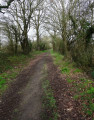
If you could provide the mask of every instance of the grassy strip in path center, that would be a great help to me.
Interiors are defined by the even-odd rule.
[[[42,83],[42,87],[44,92],[43,101],[43,109],[44,111],[42,115],[42,119],[45,120],[58,120],[58,116],[56,104],[56,101],[54,97],[53,92],[51,88],[49,80],[47,78],[47,66],[45,63],[43,70],[43,76],[44,74],[42,81],[43,79]]]

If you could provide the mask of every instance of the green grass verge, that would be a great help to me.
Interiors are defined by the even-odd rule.
[[[65,59],[64,56],[61,55],[61,54],[53,52],[52,50],[51,53],[52,57],[53,55],[54,62],[57,66],[58,65],[60,69],[62,74],[65,75],[66,75],[66,79],[68,83],[72,85],[72,89],[71,89],[74,93],[75,94],[74,97],[75,100],[79,100],[81,102],[82,106],[82,111],[87,115],[91,116],[92,120],[94,118],[93,113],[94,115],[94,83],[90,78],[86,78],[88,77],[84,75],[82,70],[78,68],[77,69],[74,65],[76,64],[74,63],[72,63]]]
[[[8,86],[8,83],[12,81],[18,74],[20,71],[20,69],[11,69],[9,73],[5,72],[1,74],[0,75],[0,95],[5,91]]]
[[[54,97],[53,92],[51,88],[49,80],[47,80],[46,76],[47,78],[47,66],[45,65],[43,70],[44,72],[43,71],[44,76],[42,86],[44,92],[43,101],[43,106],[44,112],[42,116],[42,119],[45,120],[58,120],[58,115],[57,110],[56,101]]]
[[[70,63],[66,58],[65,60],[64,56],[58,53],[51,51],[51,55],[53,56],[54,60],[54,64],[58,65],[60,69],[62,74],[68,74],[66,75],[70,74],[71,70],[72,68],[73,70],[73,65],[74,65],[76,64],[72,62],[70,65]],[[77,70],[75,67],[74,73],[75,73],[79,72],[80,70],[78,72],[78,67]]]

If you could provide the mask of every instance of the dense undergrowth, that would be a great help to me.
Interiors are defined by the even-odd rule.
[[[93,120],[94,118],[94,84],[93,80],[89,77],[88,77],[84,71],[79,68],[77,68],[75,63],[70,61],[66,59],[65,58],[65,57],[58,53],[56,53],[52,51],[51,50],[52,57],[53,55],[54,63],[57,64],[61,72],[65,77],[67,81],[70,84],[71,88],[71,92],[72,90],[74,97],[73,95],[74,100],[75,100],[79,101],[82,113],[83,113],[83,116],[89,116],[91,120],[92,119]]]
[[[56,101],[54,97],[53,92],[51,88],[49,80],[47,78],[47,66],[45,63],[43,70],[43,76],[44,74],[43,78],[42,87],[44,92],[43,101],[43,106],[44,112],[42,116],[42,119],[45,120],[57,120],[58,119],[58,115],[57,110]]]
[[[16,77],[23,68],[29,63],[30,59],[35,57],[35,56],[44,52],[46,51],[36,51],[29,54],[30,55],[25,55],[21,54],[13,56],[11,55],[6,54],[8,53],[0,53],[0,94],[1,94],[5,91],[8,86],[9,83],[13,81],[13,79],[17,78]]]

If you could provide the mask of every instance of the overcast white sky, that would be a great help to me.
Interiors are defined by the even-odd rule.
[[[0,0],[0,4],[1,2],[3,0]]]
[[[4,4],[4,0],[0,0],[0,4]]]

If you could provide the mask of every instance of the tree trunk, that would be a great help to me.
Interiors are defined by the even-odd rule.
[[[28,38],[24,38],[23,42],[21,43],[22,49],[24,54],[29,54],[30,50],[29,47]]]
[[[66,36],[66,32],[65,29],[62,33],[63,46],[63,51],[62,51],[65,56],[67,56],[68,51],[67,48],[67,42],[66,38],[67,40]]]
[[[39,32],[37,28],[37,34],[36,32],[37,38],[37,50],[40,50],[40,43]]]
[[[17,34],[15,34],[15,54],[17,54],[18,48],[18,43]]]
[[[29,44],[28,40],[27,29],[28,28],[24,27],[25,28],[22,35],[24,35],[21,37],[23,37],[21,42],[21,46],[24,54],[29,54],[30,50]]]

